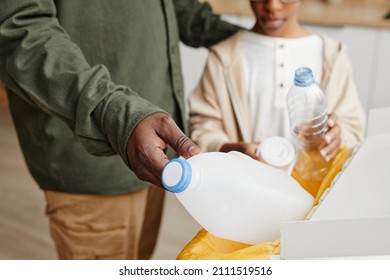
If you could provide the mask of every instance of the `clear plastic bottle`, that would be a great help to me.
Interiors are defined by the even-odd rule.
[[[294,83],[287,94],[287,106],[292,134],[295,144],[297,152],[297,160],[293,173],[302,186],[315,196],[324,177],[327,173],[331,164],[325,160],[320,153],[320,148],[325,144],[324,137],[328,129],[328,115],[326,98],[320,86],[315,82],[311,68],[303,67],[296,70],[294,79]]]
[[[211,233],[221,238],[251,244],[256,244],[264,242],[277,240],[280,236],[279,230],[282,222],[294,220],[302,220],[312,207],[313,197],[307,192],[292,178],[285,172],[253,159],[239,152],[234,151],[227,153],[217,152],[201,153],[186,160],[182,158],[173,159],[167,163],[162,172],[162,183],[167,190],[174,192],[179,200],[187,210],[201,226]]]

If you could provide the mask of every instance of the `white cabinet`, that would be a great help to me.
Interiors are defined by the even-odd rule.
[[[370,101],[369,108],[375,108],[390,107],[390,29],[383,29],[378,31],[379,35],[378,42],[376,50],[376,56],[374,59],[374,74],[372,79],[373,81]]]

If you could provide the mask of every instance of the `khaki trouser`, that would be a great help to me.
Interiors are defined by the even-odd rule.
[[[59,259],[149,259],[155,247],[160,225],[165,191],[160,188],[154,186],[132,193],[110,196],[72,194],[49,191],[45,192],[47,207],[46,212],[49,218],[51,235],[55,243]]]

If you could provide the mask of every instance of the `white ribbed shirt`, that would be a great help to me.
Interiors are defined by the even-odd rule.
[[[253,141],[260,142],[271,136],[281,136],[291,139],[286,102],[287,92],[293,83],[295,70],[300,67],[306,66],[312,69],[316,82],[320,82],[322,73],[323,53],[323,43],[321,39],[318,35],[310,35],[300,38],[280,38],[264,36],[250,31],[245,31],[241,37],[240,43],[240,47],[243,59],[244,79],[245,88],[249,103],[251,126],[253,133]]]

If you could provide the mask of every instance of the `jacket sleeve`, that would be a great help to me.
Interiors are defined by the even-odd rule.
[[[190,137],[196,142],[203,152],[219,151],[222,145],[231,141],[225,129],[225,120],[223,117],[223,106],[231,106],[228,104],[220,104],[225,101],[228,102],[229,98],[223,98],[222,95],[225,95],[226,89],[224,89],[222,85],[224,80],[222,67],[218,67],[214,53],[210,53],[203,73],[201,79],[196,88],[189,97],[190,117]]]
[[[238,26],[228,23],[220,19],[220,16],[213,14],[210,6],[207,2],[201,3],[196,0],[174,0],[176,14],[177,18],[180,37],[180,40],[187,45],[194,47],[208,47],[230,36],[242,28]]]
[[[366,113],[360,101],[353,75],[352,67],[348,56],[343,46],[338,58],[332,68],[332,74],[327,86],[328,104],[329,112],[333,112],[337,114],[339,119],[339,123],[341,128],[341,135],[343,144],[350,148],[354,147],[358,143],[363,140],[365,131],[366,119]]]
[[[66,122],[80,141],[91,154],[100,155],[119,153],[127,164],[126,149],[127,140],[132,130],[139,121],[147,115],[162,110],[141,98],[127,87],[115,85],[111,80],[108,70],[102,65],[90,66],[87,62],[79,47],[73,43],[56,18],[56,9],[52,0],[2,0],[0,11],[0,78],[12,94],[17,94],[30,103],[46,112],[59,118]]]

